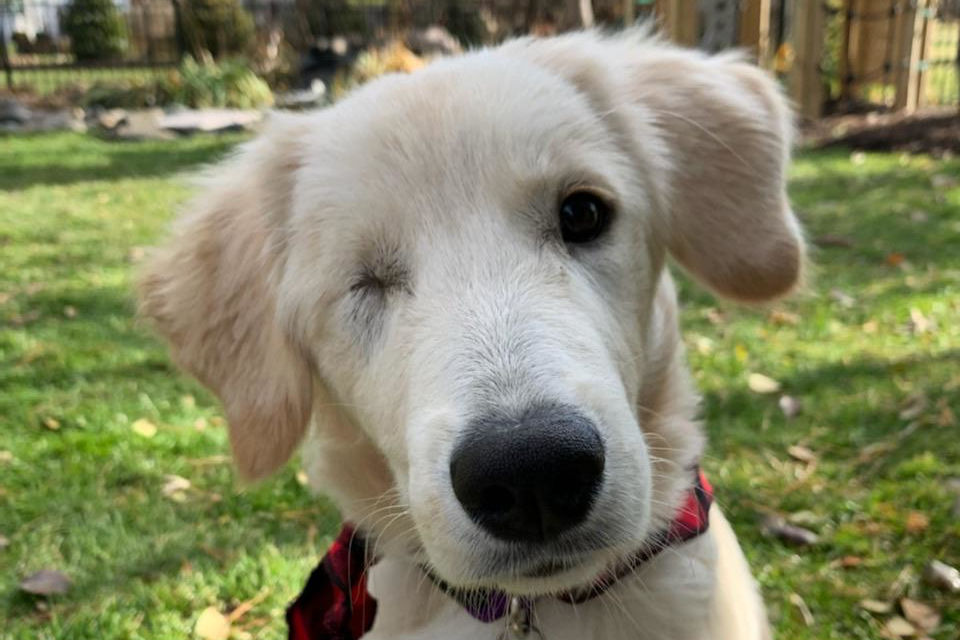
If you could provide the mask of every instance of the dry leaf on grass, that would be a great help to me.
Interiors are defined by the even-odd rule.
[[[914,334],[921,334],[931,332],[934,328],[934,323],[922,313],[919,309],[911,308],[910,311],[910,320],[908,324],[910,331]]]
[[[876,614],[886,614],[892,612],[892,605],[888,602],[871,599],[864,599],[859,602],[859,606],[866,611]]]
[[[888,441],[881,441],[866,446],[861,449],[857,459],[857,463],[864,464],[871,462],[877,458],[893,451],[896,447],[895,443]]]
[[[72,584],[70,578],[60,571],[46,569],[37,572],[28,576],[21,581],[19,585],[21,590],[31,594],[47,596],[52,595],[60,595],[66,593]]]
[[[863,558],[858,556],[850,555],[841,557],[839,564],[841,568],[850,569],[858,567],[863,564]]]
[[[778,404],[782,412],[787,419],[791,419],[800,413],[802,406],[802,404],[800,400],[792,396],[784,395],[778,399]]]
[[[134,432],[146,438],[151,438],[155,436],[157,432],[157,428],[155,424],[145,418],[140,418],[132,423],[131,428]]]
[[[960,571],[953,567],[937,560],[933,560],[927,565],[924,576],[928,583],[940,589],[955,593],[960,593]]]
[[[750,373],[747,380],[749,389],[756,393],[761,394],[767,394],[774,393],[780,390],[780,383],[772,378],[760,373]]]
[[[789,524],[782,518],[778,516],[768,516],[764,521],[762,527],[763,532],[790,544],[801,546],[810,546],[816,544],[819,540],[819,536],[814,532],[804,528]]]
[[[191,488],[191,482],[187,479],[174,474],[168,474],[164,476],[164,484],[160,492],[165,496],[174,498],[178,495],[183,496],[183,492]]]
[[[8,464],[13,462],[14,458],[13,453],[7,450],[0,450],[0,464]]]
[[[45,417],[42,421],[45,427],[51,430],[55,431],[60,429],[61,423],[57,419],[50,417]]]
[[[830,291],[830,297],[841,306],[845,308],[851,308],[855,306],[856,302],[853,297],[839,289],[834,289]]]
[[[886,256],[886,262],[891,266],[900,266],[904,263],[905,259],[905,254],[898,252],[892,252]]]
[[[916,627],[926,633],[931,633],[939,626],[941,619],[940,613],[932,607],[924,603],[908,598],[902,598],[900,601],[900,607],[904,617]]]
[[[831,234],[826,234],[815,237],[813,240],[814,244],[820,247],[845,248],[852,248],[854,245],[854,241],[848,237]]]
[[[6,549],[10,544],[10,539],[3,535],[0,535],[0,551],[2,551]]]
[[[886,637],[891,638],[910,637],[916,635],[917,630],[910,622],[899,616],[894,616],[888,620],[884,626],[883,631]]]
[[[796,606],[802,617],[805,626],[810,627],[814,625],[815,621],[812,612],[802,597],[796,593],[791,593],[789,596],[789,601],[795,606]]]
[[[213,607],[208,607],[201,612],[196,622],[194,629],[195,635],[204,640],[227,640],[230,634],[231,626],[229,619]]]
[[[925,531],[929,526],[929,517],[924,513],[917,511],[912,511],[908,513],[905,524],[906,530],[910,533],[919,533]]]
[[[816,454],[809,448],[802,445],[793,445],[787,448],[788,454],[795,460],[809,464],[815,463],[817,460]]]
[[[270,591],[269,589],[264,589],[254,597],[241,603],[228,614],[227,617],[228,621],[232,624],[236,622],[247,613],[252,610],[255,606],[264,600],[269,595]]]

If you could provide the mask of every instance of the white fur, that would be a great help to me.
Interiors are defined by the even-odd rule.
[[[761,72],[730,57],[710,58],[637,33],[612,39],[586,33],[545,40],[523,40],[441,62],[409,76],[386,76],[322,112],[277,117],[262,137],[214,172],[206,192],[181,224],[175,241],[155,256],[143,279],[143,309],[171,341],[177,361],[218,392],[225,405],[239,470],[260,477],[282,464],[300,439],[311,483],[372,539],[381,561],[371,572],[371,588],[381,607],[370,639],[495,639],[503,625],[478,623],[423,577],[423,563],[451,584],[539,596],[588,584],[671,520],[692,480],[690,469],[702,455],[703,437],[696,420],[697,397],[685,368],[673,284],[663,265],[668,253],[717,293],[748,301],[764,300],[789,291],[799,279],[804,254],[799,229],[783,194],[790,138],[789,115],[775,84]],[[574,405],[597,424],[607,451],[603,488],[587,520],[567,542],[577,567],[549,578],[524,578],[518,563],[547,558],[547,550],[527,550],[528,558],[514,559],[515,548],[484,533],[463,511],[450,488],[449,454],[470,418],[490,408],[517,409],[542,401]],[[716,508],[709,535],[668,550],[597,599],[573,607],[544,595],[535,602],[536,623],[546,639],[752,640],[767,637],[765,614],[735,536]],[[594,247],[565,247],[556,234],[556,207],[565,194],[584,187],[605,195],[616,211],[611,231]],[[373,271],[383,287],[363,280]]]

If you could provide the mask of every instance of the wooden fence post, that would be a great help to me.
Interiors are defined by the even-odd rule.
[[[793,16],[791,39],[795,54],[795,59],[788,78],[789,93],[802,117],[809,119],[817,119],[822,113],[824,96],[820,65],[822,56],[824,36],[824,12],[820,0],[796,0]]]
[[[909,67],[907,75],[907,93],[905,105],[906,112],[910,113],[918,109],[922,105],[925,98],[924,94],[926,86],[926,75],[924,66],[928,47],[929,11],[928,0],[917,0],[915,19],[909,61]]]
[[[901,110],[907,108],[909,94],[910,72],[913,64],[912,53],[912,44],[914,36],[916,13],[913,2],[909,1],[899,3],[899,10],[895,32],[893,71],[895,87],[894,102],[894,110]]]
[[[663,32],[674,42],[683,45],[696,47],[699,43],[699,4],[697,0],[657,0],[656,6]]]

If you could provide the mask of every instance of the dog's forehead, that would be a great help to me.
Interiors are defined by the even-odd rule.
[[[305,171],[311,184],[334,187],[345,184],[354,186],[352,196],[382,198],[425,196],[433,199],[452,189],[454,198],[473,197],[495,185],[501,187],[511,180],[561,173],[608,143],[602,115],[594,112],[585,96],[560,76],[534,65],[490,52],[483,52],[439,62],[411,75],[386,77],[363,88],[330,109],[325,121],[308,139]]]

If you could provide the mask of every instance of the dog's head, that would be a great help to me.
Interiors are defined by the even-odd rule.
[[[758,302],[787,292],[798,280],[803,260],[802,242],[783,189],[790,134],[789,114],[772,79],[734,58],[708,57],[637,35],[611,39],[581,33],[550,40],[523,40],[436,64],[412,75],[381,78],[328,109],[313,114],[276,117],[262,136],[214,171],[169,246],[154,257],[142,281],[143,308],[172,343],[176,360],[216,392],[224,404],[238,468],[249,477],[263,477],[283,463],[309,430],[305,451],[316,486],[335,497],[346,515],[396,553],[411,553],[452,585],[493,585],[519,593],[547,592],[586,582],[670,520],[701,447],[676,332],[672,286],[662,267],[668,254],[714,292],[737,299]]]

